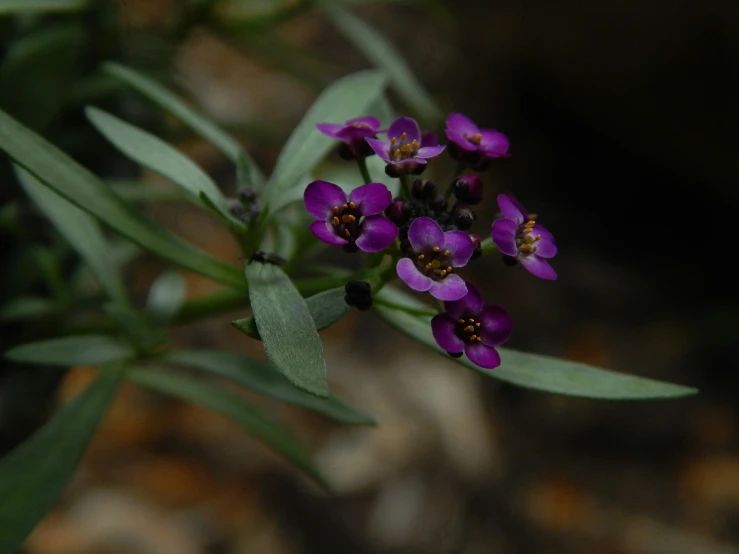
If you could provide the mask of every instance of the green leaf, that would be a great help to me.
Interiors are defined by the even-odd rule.
[[[502,348],[498,348],[502,359],[501,367],[491,370],[485,370],[470,362],[466,357],[452,359],[436,344],[431,331],[430,322],[431,318],[407,313],[404,309],[415,311],[429,309],[425,304],[396,289],[386,286],[378,295],[374,307],[381,318],[400,331],[450,359],[482,374],[519,386],[557,394],[597,399],[622,400],[666,399],[687,396],[697,393],[696,389],[688,387],[606,370],[580,363]],[[387,306],[384,302],[395,305],[398,309]]]
[[[164,271],[154,282],[150,288],[147,303],[147,311],[158,321],[165,322],[170,320],[179,310],[184,302],[186,295],[186,285],[185,281],[180,273],[176,271]]]
[[[130,372],[128,376],[133,382],[151,389],[212,410],[229,418],[242,426],[261,440],[273,450],[294,464],[321,485],[327,487],[326,482],[315,466],[311,458],[289,429],[268,413],[250,404],[244,397],[233,391],[214,383],[184,375],[147,368],[140,368]]]
[[[172,146],[157,137],[122,120],[108,113],[93,107],[87,107],[85,111],[88,119],[102,135],[127,157],[136,162],[165,176],[181,187],[200,203],[200,193],[205,195],[225,217],[231,218],[226,199],[216,185],[205,172],[192,161]]]
[[[6,151],[13,160],[53,190],[143,248],[179,266],[209,277],[216,281],[241,290],[245,289],[244,279],[238,270],[183,241],[168,231],[137,215],[101,181],[58,149],[0,110],[0,148]]]
[[[335,145],[335,141],[319,132],[315,127],[317,123],[325,122],[340,123],[364,113],[381,95],[386,83],[385,75],[378,71],[361,71],[338,80],[321,94],[291,135],[279,156],[274,170],[267,185],[267,201],[272,214],[289,201],[290,195],[286,193],[298,184],[301,178],[311,170]]]
[[[4,353],[4,358],[18,362],[61,366],[68,367],[86,365],[98,365],[124,359],[132,358],[135,354],[129,345],[106,335],[80,335],[39,341],[23,344],[12,348]]]
[[[430,95],[421,85],[401,55],[385,36],[349,12],[337,7],[333,7],[325,12],[340,32],[350,41],[377,67],[387,73],[395,90],[408,108],[417,111],[420,117],[431,125],[442,123],[443,114]]]
[[[6,14],[30,12],[65,12],[80,11],[88,6],[89,0],[0,0],[0,15]]]
[[[231,136],[210,120],[187,105],[179,98],[156,81],[132,69],[119,64],[110,62],[103,65],[103,72],[129,85],[154,103],[166,110],[221,151],[231,161],[247,168],[248,179],[243,181],[260,190],[264,184],[264,177],[258,167],[236,139]]]
[[[102,417],[115,392],[123,374],[123,364],[117,364],[103,369],[97,380],[71,402],[62,407],[43,428],[13,451],[0,462],[0,552],[7,553],[16,552],[35,526],[53,506],[73,474],[97,428]]]
[[[274,399],[321,413],[335,420],[356,425],[375,425],[374,420],[366,414],[353,408],[334,396],[320,398],[296,388],[280,373],[268,363],[259,360],[221,351],[206,351],[185,350],[166,352],[159,360],[169,363],[202,370],[226,379],[255,392]]]
[[[337,321],[347,313],[350,309],[344,300],[345,292],[344,287],[337,287],[306,298],[305,303],[317,330],[319,331],[328,327]],[[249,317],[233,321],[232,325],[247,335],[256,339],[261,339],[254,317]]]
[[[267,354],[276,368],[298,387],[318,396],[326,397],[329,393],[326,383],[326,370],[321,341],[312,318],[304,300],[289,278],[278,266],[268,263],[249,263],[246,268],[246,273],[252,310]]]
[[[65,104],[67,94],[75,80],[75,70],[84,37],[83,28],[77,24],[67,24],[50,28],[42,27],[15,41],[9,49],[0,69],[0,107],[9,112],[25,124],[35,129],[42,130],[50,124],[59,113]],[[2,12],[2,4],[0,0],[0,15]]]
[[[55,310],[55,304],[51,299],[33,296],[24,296],[11,299],[0,308],[0,321],[20,321],[41,318],[53,314]]]
[[[32,175],[19,166],[15,166],[16,176],[27,194],[41,210],[54,224],[59,231],[85,262],[96,279],[112,300],[122,305],[128,305],[128,299],[120,268],[111,254],[111,248],[104,236],[97,222],[91,217],[39,181]]]

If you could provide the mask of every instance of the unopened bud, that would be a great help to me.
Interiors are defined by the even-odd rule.
[[[471,174],[459,176],[452,184],[454,194],[459,200],[472,205],[478,204],[481,200],[483,195],[483,184],[481,179],[477,175]]]

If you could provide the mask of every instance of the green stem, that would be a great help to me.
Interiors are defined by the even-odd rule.
[[[492,240],[492,238],[488,237],[482,241],[481,245],[482,249],[482,256],[492,254],[499,251],[497,247]]]
[[[358,167],[365,184],[372,182],[366,162],[366,157],[362,156],[358,156],[356,159]]]
[[[399,174],[399,178],[404,197],[409,200],[412,198],[409,184],[408,183],[408,178],[407,174]]]
[[[464,161],[459,161],[455,170],[455,178],[461,176],[465,169],[466,169],[467,165]]]

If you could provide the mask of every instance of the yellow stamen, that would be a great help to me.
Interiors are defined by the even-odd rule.
[[[464,328],[464,330],[466,333],[470,333],[474,332],[475,329],[474,326],[470,325]]]
[[[476,327],[480,327],[481,323],[480,322],[476,322],[475,325]]]
[[[333,213],[337,213],[339,212],[339,208],[338,206],[334,206],[332,209]]]
[[[474,321],[474,318],[469,318],[468,321],[470,324],[474,323],[475,319]]]
[[[443,253],[444,256],[448,256],[450,255],[450,251],[449,250],[445,250]]]
[[[470,336],[470,340],[475,341],[476,341],[478,337],[476,337],[478,336],[473,334],[473,335]]]
[[[417,255],[419,256],[417,257],[419,261],[423,260],[425,258],[424,254],[419,254],[421,255]]]
[[[477,145],[479,145],[481,141],[482,137],[481,133],[477,133],[473,135],[471,141],[472,142]]]
[[[434,252],[439,252],[440,250],[440,248],[438,246],[434,246],[433,249]]]
[[[349,202],[348,206],[349,206],[350,209],[354,209],[356,208],[356,204],[353,202]]]
[[[440,264],[439,260],[434,260],[429,264],[433,269],[437,269],[439,268],[441,264]]]
[[[348,229],[345,229],[345,233],[346,237],[350,237],[351,235]]]
[[[339,218],[334,216],[332,220],[334,224],[338,225],[340,222]]]
[[[458,318],[457,323],[461,325],[462,323],[463,325],[465,321],[464,320],[464,319],[459,319]]]

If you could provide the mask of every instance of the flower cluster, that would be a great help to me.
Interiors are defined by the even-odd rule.
[[[394,198],[385,184],[371,181],[347,193],[338,185],[324,181],[312,181],[305,190],[304,201],[308,212],[317,219],[309,228],[324,243],[340,246],[347,252],[383,252],[393,257],[398,277],[413,290],[430,294],[444,307],[431,319],[431,330],[438,345],[453,357],[464,355],[479,367],[491,369],[501,364],[495,347],[507,341],[512,331],[512,321],[503,308],[485,303],[478,289],[456,273],[471,261],[497,249],[507,266],[520,265],[536,277],[548,280],[556,279],[556,273],[548,261],[558,252],[553,236],[537,220],[537,215],[529,212],[511,194],[498,194],[497,203],[501,216],[493,222],[487,239],[469,232],[477,219],[475,207],[483,201],[485,185],[478,173],[487,168],[493,159],[509,157],[509,141],[505,135],[494,129],[481,129],[461,113],[448,116],[445,132],[449,144],[441,145],[433,133],[423,133],[415,120],[400,116],[385,131],[374,117],[358,117],[342,124],[322,123],[316,126],[321,133],[340,141],[338,151],[342,158],[356,160],[363,175],[368,176],[364,158],[375,154],[384,161],[386,175],[400,180],[402,194]],[[430,160],[446,151],[458,164],[457,174],[446,187],[440,188],[432,181],[418,177],[427,169]],[[347,303],[365,309],[372,305],[369,288],[352,281],[351,291],[347,288]]]

